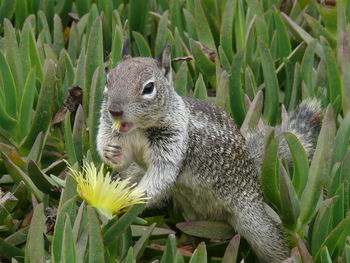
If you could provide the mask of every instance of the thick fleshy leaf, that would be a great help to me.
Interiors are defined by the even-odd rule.
[[[68,113],[65,118],[64,125],[64,137],[68,156],[68,161],[72,166],[75,162],[76,164],[77,159],[76,156],[73,142],[72,133],[71,122],[70,113]]]
[[[9,260],[11,259],[15,259],[19,262],[23,262],[24,260],[24,252],[20,249],[5,241],[4,239],[0,238],[0,253],[1,255]]]
[[[98,156],[97,149],[97,139],[98,127],[100,115],[101,106],[103,97],[103,87],[106,81],[105,73],[102,67],[96,69],[93,75],[90,92],[89,109],[89,113],[87,121],[87,125],[89,129],[89,133],[90,149],[93,157],[96,162],[100,160]]]
[[[4,224],[4,222],[7,217],[7,216],[11,216],[11,213],[16,206],[18,202],[18,199],[10,192],[5,193],[0,199],[1,204],[0,217],[0,224]]]
[[[137,0],[130,0],[129,3],[129,14],[128,18],[130,26],[130,30],[140,32],[142,35],[144,32],[147,24],[146,22],[149,6],[150,6],[149,1],[141,1],[141,2]]]
[[[22,228],[10,235],[11,236],[6,237],[5,241],[9,244],[15,246],[20,245],[26,242],[27,237],[29,228],[29,226]],[[19,254],[21,254],[20,252]],[[14,256],[15,258],[15,255]]]
[[[312,257],[305,244],[303,240],[296,234],[295,237],[298,249],[303,263],[313,263],[313,261]]]
[[[239,247],[240,241],[240,235],[238,234],[232,238],[225,251],[224,257],[223,258],[222,263],[236,263],[237,258],[238,254]]]
[[[241,72],[243,64],[244,55],[244,51],[241,51],[235,55],[232,64],[230,79],[230,86],[229,91],[231,111],[234,118],[236,122],[240,125],[243,123],[245,117],[246,111],[244,103],[244,94],[241,85]]]
[[[44,204],[39,204],[35,209],[31,222],[29,230],[26,248],[26,261],[32,262],[45,263],[44,237],[45,225],[44,208]]]
[[[277,120],[277,117],[279,109],[279,86],[277,78],[275,71],[274,64],[269,50],[266,44],[262,40],[258,40],[258,47],[261,58],[261,62],[263,71],[265,87],[264,113],[264,117],[269,124],[275,124]]]
[[[40,162],[40,161],[44,147],[45,139],[43,132],[39,132],[38,136],[37,136],[31,149],[27,157],[27,161],[32,160],[36,162]]]
[[[36,91],[36,84],[35,80],[36,74],[35,68],[29,72],[25,84],[19,112],[19,118],[18,137],[22,139],[27,133],[30,127],[30,125],[33,115],[33,104]]]
[[[332,166],[337,162],[342,162],[348,149],[348,145],[350,138],[350,113],[348,113],[343,120],[337,132],[335,139],[334,149],[332,161]]]
[[[232,227],[226,223],[225,222],[205,221],[194,221],[192,222],[184,222],[176,224],[177,228],[178,228],[185,233],[193,236],[205,238],[228,239],[232,237],[234,233]]]
[[[103,263],[105,262],[104,257],[104,250],[103,239],[101,231],[100,223],[98,219],[97,215],[93,207],[88,206],[87,209],[88,220],[89,224],[88,223],[89,239],[89,262],[92,263]]]
[[[141,259],[143,252],[144,251],[148,241],[151,236],[152,233],[154,229],[156,224],[154,223],[149,227],[148,231],[144,232],[143,234],[138,240],[135,244],[134,247],[134,251],[136,259],[139,260]]]
[[[191,258],[189,263],[207,263],[207,257],[206,246],[204,242],[201,242],[196,249],[193,254]]]
[[[246,23],[245,14],[242,1],[235,1],[236,5],[235,6],[234,25],[234,27],[236,50],[239,51],[243,50],[245,46],[245,42],[247,31],[247,27]]]
[[[1,32],[3,30],[3,26],[2,22],[4,19],[5,18],[11,19],[16,9],[16,2],[18,1],[10,0],[5,0],[1,2],[0,9],[0,22],[1,20],[0,27]]]
[[[341,255],[341,253],[343,250],[345,245],[345,241],[348,235],[350,235],[350,216],[348,216],[342,220],[329,234],[326,239],[323,243],[321,247],[318,251],[315,258],[317,260],[320,256],[321,258],[322,248],[327,247],[330,254],[331,255],[336,257]],[[334,256],[333,253],[337,253]]]
[[[288,57],[290,55],[292,47],[291,48],[290,38],[289,38],[287,29],[284,23],[283,22],[279,12],[275,10],[275,12],[273,12],[273,16],[274,20],[276,26],[278,43],[278,53],[280,58],[284,57]]]
[[[329,232],[330,228],[331,218],[332,212],[332,208],[334,204],[337,199],[337,197],[333,197],[333,198],[325,200],[322,205],[318,212],[313,226],[311,240],[311,251],[312,255],[315,255],[325,240]]]
[[[335,57],[333,51],[330,47],[327,42],[321,40],[321,44],[323,48],[324,52],[326,65],[327,66],[328,88],[328,95],[329,101],[333,106],[335,113],[339,112],[341,108],[342,98],[342,90],[341,77]]]
[[[83,141],[84,139],[83,132],[85,128],[84,115],[83,109],[81,105],[79,105],[76,113],[72,132],[72,136],[76,160],[80,163],[82,162],[84,149]]]
[[[78,56],[78,52],[80,51],[79,47],[80,39],[78,28],[76,22],[73,22],[71,26],[69,35],[68,46],[67,52],[68,52],[70,58],[75,62]]]
[[[233,22],[235,10],[234,7],[234,3],[236,3],[232,0],[227,0],[226,3],[224,11],[221,25],[220,40],[220,44],[222,47],[229,61],[232,61],[233,57],[233,38],[232,40],[233,32]]]
[[[134,256],[134,251],[133,247],[130,247],[128,251],[127,255],[123,262],[124,263],[134,263],[136,262]]]
[[[186,96],[188,95],[187,86],[187,82],[188,68],[186,62],[183,62],[180,67],[178,71],[175,76],[175,89],[178,94],[182,96]]]
[[[115,218],[110,221],[105,227],[104,225],[102,232],[103,232],[104,242],[105,244],[109,244],[113,242],[116,239],[123,233],[124,233],[134,220],[142,211],[144,209],[144,205],[134,205],[129,211],[124,214],[121,218],[117,219]]]
[[[115,27],[112,42],[112,49],[111,58],[110,69],[115,67],[122,57],[122,51],[124,39],[123,38],[123,33],[119,26],[118,25],[116,26]]]
[[[136,32],[132,32],[134,38],[139,51],[139,55],[142,57],[152,57],[151,51],[149,45],[145,39],[140,33]]]
[[[256,0],[247,0],[248,5],[253,13],[256,17],[255,27],[256,29],[257,35],[260,40],[264,41],[265,45],[269,43],[269,37],[267,24],[265,20],[265,16],[264,15],[262,6],[260,1]]]
[[[195,0],[196,4],[195,5],[194,14],[195,22],[195,26],[198,38],[199,41],[209,48],[215,50],[216,48],[212,33],[203,9],[203,5],[200,0]]]
[[[53,61],[49,60],[45,65],[45,74],[43,82],[41,87],[37,105],[32,124],[31,128],[28,135],[24,141],[21,146],[21,150],[25,153],[29,151],[35,140],[39,132],[43,132],[45,134],[49,129],[52,116],[53,104],[55,92],[55,65]]]
[[[155,56],[159,56],[161,53],[166,44],[170,44],[168,43],[167,43],[169,38],[168,23],[168,15],[169,17],[168,11],[165,11],[158,25],[157,34],[155,41],[155,48],[154,52]]]
[[[332,263],[332,260],[329,254],[327,247],[325,247],[322,249],[321,262],[324,263]]]
[[[320,36],[325,37],[332,47],[335,47],[337,42],[333,34],[332,34],[322,25],[320,21],[317,20],[313,17],[306,13],[303,13],[305,20],[312,30],[315,36],[319,38]]]
[[[335,196],[339,197],[338,198],[333,207],[333,212],[332,223],[333,227],[336,227],[340,221],[341,222],[344,218],[345,214],[344,213],[344,183],[340,183],[338,187],[336,193],[335,191]]]
[[[168,236],[168,237],[166,245],[166,249],[160,262],[161,263],[175,263],[177,262],[176,257],[176,242],[175,235],[172,234]]]
[[[229,105],[230,101],[229,94],[229,76],[226,70],[223,70],[219,67],[217,67],[217,80],[218,82],[217,87],[215,100],[215,104],[224,110],[225,110],[230,113],[230,109]]]
[[[194,92],[194,97],[199,99],[206,100],[208,99],[207,91],[206,86],[203,79],[203,76],[200,74],[196,82]]]
[[[16,37],[16,33],[14,28],[11,23],[8,19],[6,19],[2,22],[4,22],[4,35],[6,51],[6,57],[16,84],[17,92],[17,99],[18,101],[21,97],[22,93],[22,87],[24,82],[24,78],[22,64],[17,60],[19,52],[19,48],[18,43]],[[22,10],[25,8],[18,8],[15,10],[22,9]],[[16,15],[16,22],[19,20]]]
[[[309,173],[309,162],[305,151],[304,148],[301,143],[295,135],[291,133],[285,133],[284,135],[287,142],[290,150],[291,152],[293,163],[293,177],[292,179],[293,185],[298,196],[299,197],[301,197],[307,182],[307,176]]]
[[[64,48],[64,44],[63,27],[62,22],[60,17],[56,14],[55,13],[54,20],[54,24],[53,41],[54,49],[57,55],[60,53],[62,48]],[[63,2],[62,0],[61,2]]]
[[[75,200],[71,199],[63,204],[62,201],[62,196],[61,199],[61,206],[58,211],[55,225],[53,237],[52,242],[52,257],[55,263],[56,262],[60,262],[63,260],[62,255],[64,254],[63,250],[64,248],[64,242],[63,244],[64,236],[64,231],[66,222],[65,218],[67,214],[70,215],[74,214],[75,212],[76,205]]]
[[[83,104],[85,116],[89,116],[90,105],[90,101],[93,97],[91,93],[92,81],[93,76],[95,72],[98,67],[103,67],[104,60],[103,51],[103,46],[102,25],[101,18],[97,17],[92,26],[89,38],[88,43],[86,54],[85,75],[84,85],[83,92]],[[104,88],[100,87],[101,91]]]
[[[34,33],[31,29],[29,32],[29,50],[28,48],[31,66],[32,68],[34,67],[36,68],[37,78],[41,81],[43,81],[44,75],[44,71],[46,76],[49,73],[43,69],[42,62],[40,59],[39,50],[38,51],[38,46],[36,43],[36,41]]]
[[[44,196],[43,194],[36,186],[27,174],[23,171],[15,164],[14,164],[12,160],[8,158],[8,156],[4,153],[1,154],[3,161],[8,172],[16,183],[23,181],[30,192],[32,192],[38,201],[42,201]]]
[[[285,14],[282,12],[281,14],[288,27],[294,32],[303,40],[308,44],[309,44],[315,39],[301,27],[289,17]],[[317,42],[315,49],[316,52],[321,58],[324,57],[323,51],[321,45],[318,43]]]
[[[68,262],[75,263],[76,261],[76,252],[74,240],[70,218],[68,214],[66,214],[65,217],[65,222],[63,231],[62,246],[62,255],[61,253],[62,262]]]
[[[264,156],[264,160],[261,169],[262,173],[260,178],[263,192],[267,200],[272,203],[275,207],[280,208],[280,195],[278,185],[278,162],[279,164],[278,157],[278,150],[280,141],[279,137],[274,137],[268,145],[267,143]]]
[[[243,123],[240,129],[241,132],[244,136],[249,132],[254,130],[260,119],[261,113],[262,115],[263,101],[263,95],[262,91],[259,91],[252,102],[249,108]]]
[[[296,226],[297,221],[300,211],[300,206],[297,195],[295,191],[289,176],[282,165],[280,165],[280,184],[279,188],[280,192],[281,208],[281,216],[283,224],[287,229],[294,230]]]
[[[54,191],[54,190],[57,186],[55,182],[48,176],[44,173],[41,170],[38,166],[34,161],[30,160],[28,164],[28,173],[34,183],[43,193],[47,193],[51,195],[53,197],[59,197],[59,192]]]
[[[341,70],[342,75],[341,73],[343,92],[343,110],[345,114],[349,112],[350,110],[350,74],[349,70],[347,70],[350,66],[350,41],[349,35],[350,31],[350,27],[348,27],[346,31],[347,32],[343,32],[339,33],[340,44],[339,47],[339,53],[338,58]]]
[[[208,79],[211,85],[215,88],[216,84],[216,68],[215,63],[214,63],[209,59],[207,55],[206,56],[201,48],[200,44],[195,41],[191,39],[190,42],[191,50],[195,59],[196,64],[199,70],[203,75],[206,79]]]
[[[132,236],[135,237],[141,236],[142,235],[149,230],[149,226],[143,226],[135,225],[131,225]],[[155,227],[152,233],[151,232],[152,237],[157,236],[161,237],[162,236],[166,236],[170,234],[175,234],[175,232],[174,231],[170,229],[162,228]]]
[[[2,92],[4,92],[4,100],[5,108],[8,115],[14,118],[18,117],[17,116],[17,94],[16,90],[17,90],[13,75],[11,71],[10,67],[2,51],[0,51],[0,72],[2,79],[3,87]]]
[[[2,130],[3,128],[6,134],[7,133],[6,135],[9,135],[15,133],[17,124],[17,121],[8,114],[3,103],[1,99],[0,100],[0,121],[2,125],[0,126],[2,126],[0,132],[0,133],[4,132]]]

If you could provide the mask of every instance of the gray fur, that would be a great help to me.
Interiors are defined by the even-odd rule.
[[[295,135],[301,142],[310,159],[313,155],[314,151],[320,129],[322,110],[319,102],[315,99],[308,99],[303,101],[296,110],[290,117],[286,116],[282,119],[282,125],[275,129],[275,135],[280,136],[286,132],[289,132]],[[271,127],[265,125],[258,127],[258,129],[247,134],[246,139],[247,147],[258,168],[260,168],[262,164],[264,152],[264,143],[265,135]],[[291,157],[288,145],[283,136],[279,148],[279,155],[284,158],[289,162],[291,162]]]
[[[129,58],[121,62],[109,74],[106,94],[102,107],[98,138],[98,149],[102,159],[112,165],[117,165],[124,170],[123,174],[131,177],[143,187],[150,198],[150,205],[166,197],[171,197],[178,208],[182,210],[187,220],[226,220],[241,234],[246,238],[260,258],[266,262],[280,262],[288,257],[289,253],[284,234],[280,226],[266,213],[259,178],[259,171],[256,166],[257,161],[252,158],[252,153],[247,150],[245,140],[231,118],[216,106],[208,102],[186,97],[180,97],[174,90],[171,80],[171,71],[167,72],[162,66],[165,56],[170,56],[169,52],[159,61],[148,58]],[[121,134],[111,129],[112,119],[108,112],[110,108],[124,111],[123,121],[134,123],[134,129],[125,134]],[[142,85],[150,79],[154,81],[157,95],[151,99],[142,98]],[[281,129],[299,130],[292,120],[286,127]]]

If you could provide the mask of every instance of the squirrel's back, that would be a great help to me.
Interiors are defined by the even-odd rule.
[[[215,187],[222,198],[230,199],[235,199],[235,202],[239,202],[241,193],[245,192],[245,199],[248,195],[251,201],[257,200],[261,201],[262,197],[259,183],[258,174],[255,169],[254,162],[250,157],[245,145],[245,140],[231,117],[224,111],[219,108],[214,104],[210,102],[188,97],[182,97],[189,111],[188,138],[187,150],[179,176],[176,196],[177,200],[181,194],[183,197],[190,195],[192,200],[185,202],[190,202],[194,205],[185,213],[187,218],[196,219],[213,219],[208,207],[216,205],[214,199],[210,196],[211,192],[204,189]],[[220,220],[220,213],[214,216],[215,219]],[[230,188],[225,188],[228,184]]]

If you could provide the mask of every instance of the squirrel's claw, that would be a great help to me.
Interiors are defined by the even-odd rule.
[[[122,163],[122,154],[123,152],[121,147],[117,145],[113,145],[109,144],[105,146],[104,145],[103,151],[104,153],[104,157],[109,161],[114,164],[118,164]]]

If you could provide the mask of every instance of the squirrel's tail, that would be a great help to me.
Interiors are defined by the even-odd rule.
[[[295,135],[301,142],[309,158],[311,158],[314,152],[321,125],[322,109],[319,101],[315,99],[307,99],[301,103],[295,111],[288,117],[284,118],[281,125],[276,128],[276,135],[281,135],[286,132],[289,132]],[[258,166],[259,170],[263,161],[264,155],[264,148],[265,136],[269,126],[259,127],[257,131],[247,134],[246,139],[247,148]],[[279,154],[285,158],[290,162],[291,161],[291,157],[288,145],[285,139],[282,137],[279,148]]]

